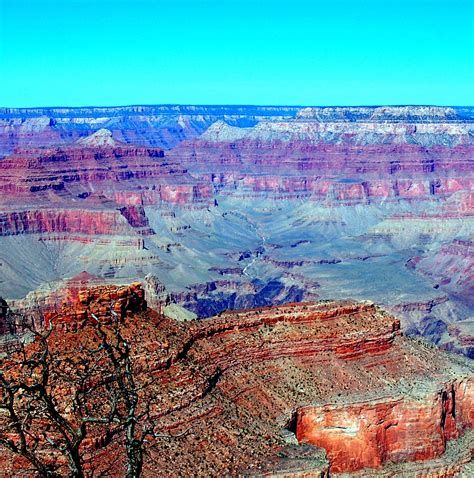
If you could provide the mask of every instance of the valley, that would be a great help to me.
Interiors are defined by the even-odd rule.
[[[472,236],[474,217],[473,137],[474,113],[469,109],[425,107],[337,108],[236,107],[133,107],[118,108],[2,110],[0,122],[1,155],[0,164],[0,295],[21,305],[39,300],[53,290],[59,290],[83,272],[104,283],[128,283],[152,275],[164,286],[167,303],[184,307],[201,319],[228,310],[323,299],[372,300],[401,317],[404,332],[423,336],[443,348],[473,356],[472,342],[464,338],[472,336],[473,286]]]

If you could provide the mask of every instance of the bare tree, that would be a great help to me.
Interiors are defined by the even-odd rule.
[[[67,463],[72,477],[79,478],[84,476],[82,462],[79,451],[81,444],[87,434],[87,421],[80,421],[76,423],[64,413],[56,395],[56,387],[51,387],[51,382],[58,374],[58,356],[50,351],[49,338],[53,329],[51,321],[48,331],[44,333],[37,332],[25,321],[23,326],[29,330],[34,339],[31,344],[26,344],[24,339],[19,341],[15,351],[7,358],[1,359],[0,384],[0,409],[2,413],[2,426],[0,430],[0,444],[12,452],[21,455],[28,460],[40,476],[50,477],[56,475],[61,465],[50,458],[61,455]]]
[[[70,477],[78,478],[94,474],[94,456],[89,442],[94,441],[98,448],[106,448],[116,436],[118,442],[122,436],[126,459],[126,478],[138,478],[142,473],[145,448],[150,440],[175,438],[169,435],[158,433],[156,421],[153,417],[155,395],[150,388],[153,379],[147,368],[147,360],[140,360],[132,345],[123,335],[122,322],[111,304],[109,318],[101,320],[92,313],[93,322],[87,325],[89,340],[78,340],[77,344],[58,346],[62,333],[54,333],[54,318],[50,321],[46,332],[38,332],[31,325],[31,320],[25,318],[24,325],[30,332],[31,342],[19,341],[16,350],[8,356],[0,359],[0,446],[28,460],[36,472],[43,477],[62,476],[66,466]],[[84,446],[87,437],[89,445]]]
[[[101,338],[101,343],[99,349],[105,350],[114,371],[112,384],[116,388],[113,393],[114,401],[118,406],[114,407],[114,417],[120,424],[124,431],[127,460],[126,478],[137,478],[142,474],[145,448],[149,439],[163,439],[178,438],[187,434],[189,429],[177,435],[170,435],[156,432],[157,423],[152,414],[154,402],[153,398],[154,394],[150,392],[150,386],[153,380],[152,376],[148,370],[139,370],[137,364],[132,355],[131,345],[124,337],[121,331],[120,320],[111,306],[112,325],[108,330],[104,330],[100,320],[92,313],[92,316],[96,322],[96,329]],[[142,377],[139,383],[137,377]]]

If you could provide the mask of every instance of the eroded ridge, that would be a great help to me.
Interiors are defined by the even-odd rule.
[[[360,473],[364,476],[396,476],[401,469],[405,476],[454,476],[470,458],[472,428],[474,421],[474,378],[472,361],[440,351],[401,334],[399,320],[370,303],[336,302],[305,303],[225,313],[205,321],[175,322],[147,308],[140,286],[135,284],[129,287],[99,287],[77,293],[77,302],[63,306],[60,324],[51,337],[56,348],[70,354],[91,340],[92,314],[106,321],[108,306],[112,303],[124,328],[124,334],[133,348],[138,380],[149,384],[155,397],[152,414],[162,432],[180,438],[155,440],[147,453],[144,476],[234,476],[241,475],[322,477],[339,473]],[[119,433],[109,446],[104,447],[105,438],[98,432],[86,445],[97,467],[113,464],[113,476],[120,476],[124,457]],[[13,459],[2,450],[2,464],[5,470],[18,470],[23,462]]]

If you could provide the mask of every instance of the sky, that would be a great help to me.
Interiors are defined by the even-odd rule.
[[[474,105],[474,0],[146,0],[0,0],[0,107],[62,106],[103,106],[141,104],[243,104],[266,105],[360,105],[407,104]]]

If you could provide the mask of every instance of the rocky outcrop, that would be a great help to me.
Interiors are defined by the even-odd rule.
[[[170,295],[167,291],[165,285],[155,276],[149,274],[143,279],[142,287],[144,291],[144,295],[148,306],[149,307],[162,313],[163,308],[170,304]]]
[[[396,463],[432,459],[445,453],[447,441],[456,438],[474,425],[474,416],[471,411],[474,395],[474,380],[470,380],[451,383],[422,397],[389,397],[373,402],[363,402],[346,405],[335,405],[311,406],[298,409],[296,431],[299,441],[323,447],[328,451],[332,472],[348,472],[368,468],[377,468],[388,462]]]
[[[101,147],[99,148],[108,147],[114,147],[118,145],[118,142],[114,139],[111,131],[105,128],[101,128],[92,134],[86,137],[78,139],[76,144],[86,147]]]
[[[367,476],[397,477],[395,466],[404,466],[404,477],[435,476],[453,477],[470,455],[469,430],[473,427],[474,374],[472,362],[446,354],[401,334],[399,321],[370,303],[338,302],[304,303],[224,313],[208,320],[178,323],[145,309],[142,290],[137,283],[127,287],[96,287],[80,293],[75,303],[65,305],[53,322],[56,326],[52,336],[56,347],[63,347],[69,355],[88,339],[93,324],[86,319],[93,313],[106,324],[113,309],[119,316],[124,328],[123,333],[131,347],[138,363],[146,363],[153,367],[153,380],[141,375],[138,366],[136,379],[157,391],[152,416],[158,421],[162,432],[180,436],[179,440],[157,440],[146,455],[145,474],[168,476],[326,476],[359,471]],[[118,436],[115,445],[94,456],[96,469],[105,464],[119,470],[124,457],[120,452],[121,441]],[[173,456],[173,470],[169,469],[169,456]],[[4,469],[11,469],[4,454]],[[433,474],[419,474],[424,469]],[[203,459],[195,460],[198,452]]]
[[[423,362],[427,359],[440,364],[437,353],[434,349],[427,349],[400,336],[399,322],[377,311],[373,305],[339,304],[330,303],[319,305],[286,306],[233,314],[229,313],[193,327],[192,337],[186,343],[194,358],[203,354],[198,349],[203,346],[207,357],[224,377],[243,366],[249,372],[260,368],[256,364],[266,363],[262,371],[292,357],[293,377],[306,373],[304,381],[296,385],[294,424],[290,425],[300,442],[307,442],[327,450],[332,472],[348,472],[363,468],[377,468],[388,462],[406,462],[432,459],[443,455],[448,441],[456,438],[473,426],[472,404],[474,399],[474,383],[471,372],[464,377],[440,378],[433,363]],[[244,403],[253,403],[252,397],[268,396],[271,392],[259,382],[255,389],[247,390]],[[297,405],[306,400],[310,402],[321,401],[322,405]],[[219,350],[212,346],[213,340],[219,340]],[[289,377],[285,389],[290,397],[289,384]],[[238,385],[234,382],[233,393],[237,394]],[[381,389],[373,386],[380,379]],[[381,368],[383,372],[379,378],[375,378]]]
[[[449,441],[447,444],[445,453],[440,457],[430,460],[426,460],[414,462],[398,463],[396,464],[392,463],[379,469],[365,469],[348,473],[343,472],[339,473],[334,473],[331,475],[340,478],[379,478],[402,477],[431,478],[451,478],[449,477],[462,478],[472,476],[472,450],[474,446],[474,434],[472,430],[467,432],[460,438]]]
[[[76,330],[82,328],[87,321],[93,321],[96,319],[106,322],[112,320],[114,316],[120,320],[124,320],[128,314],[134,314],[145,310],[147,306],[144,292],[140,283],[134,283],[129,286],[98,286],[77,291],[77,300],[70,306],[66,303],[62,306],[60,313],[55,311],[46,313],[46,323],[53,320],[53,324],[59,328],[66,330]]]

